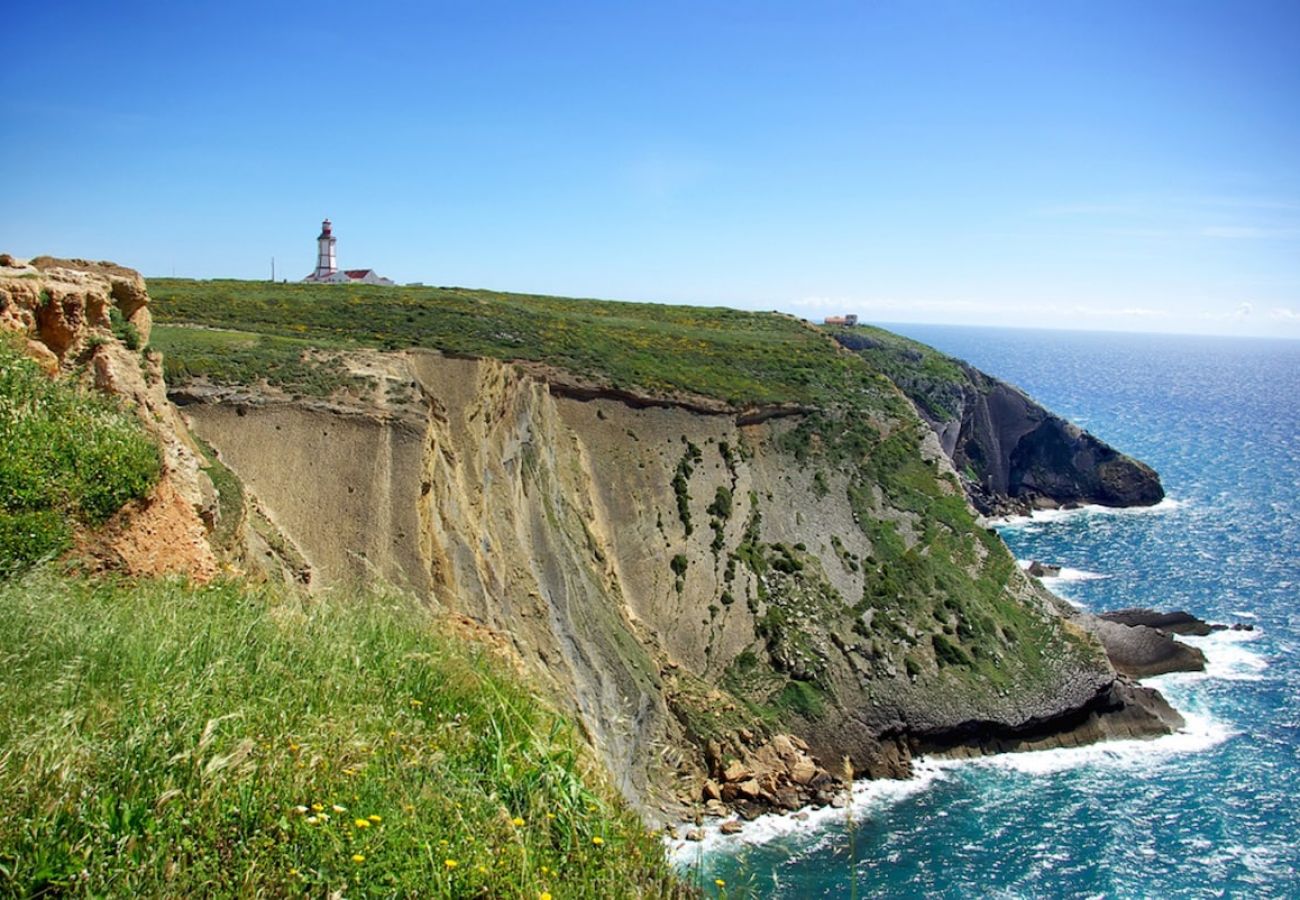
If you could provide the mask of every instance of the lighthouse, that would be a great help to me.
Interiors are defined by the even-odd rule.
[[[318,262],[313,276],[314,280],[326,281],[337,272],[336,251],[336,239],[332,234],[332,225],[328,218],[322,221],[322,229],[318,239]]]
[[[331,222],[328,218],[322,221],[321,232],[317,239],[317,263],[314,272],[303,279],[304,282],[336,284],[360,284],[392,286],[395,282],[378,274],[372,269],[360,269],[338,270],[336,255],[336,239],[333,234]]]

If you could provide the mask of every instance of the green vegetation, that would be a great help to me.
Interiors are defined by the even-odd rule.
[[[0,587],[0,654],[7,668],[0,685],[0,781],[6,813],[0,819],[0,895],[15,896],[505,896],[534,897],[666,896],[680,892],[658,842],[588,766],[579,734],[511,676],[500,662],[447,635],[415,602],[381,595],[305,599],[287,591],[223,582],[200,588],[176,581],[71,580],[40,569]]]
[[[218,384],[249,385],[267,384],[301,396],[327,397],[340,390],[356,392],[371,386],[366,380],[347,373],[337,363],[337,351],[355,346],[333,341],[307,340],[226,330],[158,325],[153,328],[150,347],[164,352],[165,377],[171,385],[179,384],[199,376]]]
[[[0,578],[8,577],[38,560],[61,553],[70,543],[75,525],[100,525],[128,501],[144,497],[160,477],[160,461],[157,449],[134,416],[106,398],[80,390],[74,383],[47,377],[19,348],[0,340]]]
[[[193,324],[300,340],[313,347],[361,346],[391,349],[422,347],[499,359],[536,360],[622,388],[637,388],[656,394],[682,391],[717,398],[737,405],[822,402],[829,396],[863,389],[865,368],[837,350],[824,334],[786,316],[726,309],[574,299],[455,288],[290,284],[225,280],[203,281],[157,278],[148,281],[156,322]],[[151,342],[173,355],[182,370],[239,383],[258,374],[246,351],[244,367],[193,367],[188,355],[199,348],[173,343],[169,352],[156,337]],[[280,343],[258,343],[251,355],[274,352]]]
[[[974,384],[971,376],[961,362],[926,345],[879,328],[864,325],[855,327],[829,326],[825,327],[840,343],[856,352],[876,369],[886,375],[935,420],[944,421],[954,418],[958,413],[963,389]]]

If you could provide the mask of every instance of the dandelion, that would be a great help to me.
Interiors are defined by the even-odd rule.
[[[547,819],[553,821],[556,819],[556,814],[548,812],[545,814]]]
[[[600,836],[593,836],[592,841],[593,845],[600,846],[604,844],[604,839]]]
[[[539,894],[539,900],[552,900],[552,895],[548,892],[544,891]]]
[[[422,706],[422,701],[413,698],[409,701],[412,708],[418,708]]]
[[[319,803],[314,803],[311,807],[314,812],[319,813],[323,811],[324,809],[323,805]]]
[[[319,819],[324,822],[328,822],[330,819],[330,815],[323,812],[319,814]]]
[[[525,825],[524,819],[520,817],[515,817],[512,821],[513,826],[517,827],[521,827]]]
[[[377,824],[382,822],[382,816],[373,814],[367,817],[370,822]]]
[[[720,888],[725,887],[726,883],[724,879],[720,878],[716,878],[714,882],[716,886]]]
[[[358,854],[353,854],[351,858],[354,863],[359,864],[365,861],[365,857],[363,854],[357,853]]]
[[[347,807],[338,804],[334,804],[330,807],[334,813],[338,814],[347,813]]]
[[[459,865],[457,860],[448,858],[444,860],[444,865],[446,869],[450,871],[454,869]]]
[[[354,826],[359,829],[369,828],[371,823],[366,819],[359,818],[354,821]]]

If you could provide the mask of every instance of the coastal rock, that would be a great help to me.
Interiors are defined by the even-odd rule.
[[[1101,613],[1098,617],[1104,620],[1130,626],[1144,626],[1169,634],[1201,636],[1210,635],[1215,627],[1183,610],[1164,612],[1146,608],[1132,608]]]
[[[1050,577],[1059,577],[1062,567],[1058,565],[1046,564],[1034,559],[1029,565],[1026,570],[1029,575],[1039,578]]]
[[[1206,663],[1204,653],[1199,649],[1182,643],[1163,631],[1144,625],[1128,625],[1102,617],[1096,617],[1086,626],[1099,638],[1111,662],[1120,673],[1135,678],[1144,678],[1172,672],[1189,672],[1204,671]]]
[[[722,823],[719,829],[722,834],[727,835],[732,835],[737,834],[743,831],[743,826],[739,820],[732,819],[726,822]]]

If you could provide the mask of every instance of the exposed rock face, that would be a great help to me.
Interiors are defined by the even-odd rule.
[[[155,492],[144,504],[130,507],[84,547],[111,565],[139,575],[182,571],[199,579],[210,578],[217,570],[203,518],[213,516],[215,494],[182,420],[167,398],[159,357],[139,352],[149,338],[151,323],[145,282],[137,272],[110,263],[40,257],[27,263],[0,254],[0,330],[16,332],[27,337],[27,350],[51,375],[61,372],[103,392],[121,397],[160,444],[164,477]],[[114,335],[115,312],[123,328],[130,327],[135,350]]]
[[[848,758],[855,775],[905,776],[916,749],[1005,743],[1067,725],[1078,741],[1120,726],[1129,734],[1165,734],[1173,721],[1137,703],[1092,638],[1066,621],[991,535],[957,551],[972,573],[994,565],[1000,601],[1017,609],[1018,631],[993,625],[994,607],[971,607],[971,622],[943,607],[914,621],[890,621],[866,594],[881,578],[875,554],[889,541],[914,546],[928,527],[913,513],[890,505],[879,488],[852,486],[843,472],[798,465],[782,448],[802,421],[794,410],[775,417],[646,403],[553,386],[511,364],[414,351],[352,353],[347,364],[375,379],[373,395],[330,402],[296,400],[275,392],[189,384],[175,390],[197,434],[209,441],[313,569],[313,587],[381,577],[508,637],[520,657],[555,696],[568,699],[625,794],[649,813],[703,802],[753,810],[799,803],[826,789],[824,761]],[[960,498],[961,488],[933,459],[924,469]],[[974,667],[997,665],[1009,688],[994,688]],[[417,385],[417,399],[396,402],[388,384]],[[980,628],[983,658],[959,646]],[[871,509],[866,523],[849,501],[852,491]],[[881,422],[896,433],[913,424]]]
[[[1158,475],[1146,464],[1125,455],[1095,437],[1043,408],[1019,389],[923,345],[890,335],[882,339],[874,329],[834,331],[836,341],[879,365],[909,397],[937,436],[944,451],[962,477],[972,503],[985,515],[1023,513],[1033,509],[1085,504],[1119,507],[1153,505],[1165,496]],[[942,374],[932,374],[938,360]]]

